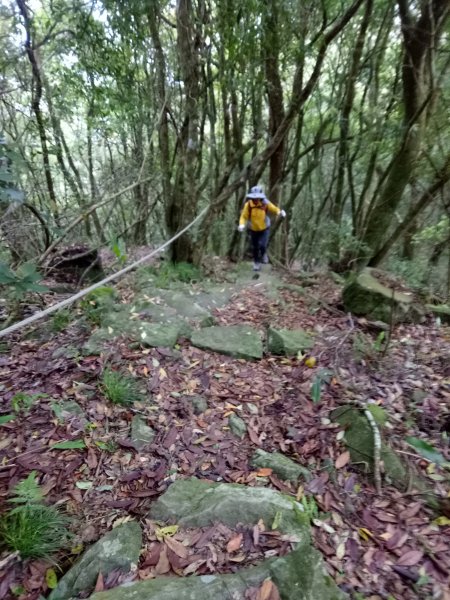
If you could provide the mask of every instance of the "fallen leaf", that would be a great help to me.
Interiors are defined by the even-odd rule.
[[[366,528],[359,528],[358,533],[361,538],[365,541],[367,541],[371,538],[373,538],[373,534]]]
[[[170,564],[167,555],[167,550],[166,546],[164,546],[161,551],[158,563],[155,567],[155,573],[159,575],[168,573],[170,570]]]
[[[269,476],[273,473],[273,469],[269,468],[261,468],[256,472],[257,476],[263,477],[267,477]]]
[[[96,583],[94,591],[96,592],[100,592],[104,590],[104,580],[102,572],[99,572]]]
[[[397,566],[413,566],[419,563],[423,557],[423,552],[419,550],[411,550],[402,555],[397,562]]]
[[[277,588],[273,582],[269,579],[266,579],[258,591],[256,598],[256,600],[280,600],[280,596]]]
[[[178,525],[171,525],[173,526],[168,526],[161,528],[157,528],[155,532],[156,537],[159,541],[163,541],[164,538],[168,536],[173,536],[178,531],[179,527]]]
[[[165,544],[179,557],[185,559],[188,555],[188,549],[180,542],[168,536],[165,536],[164,539]]]
[[[339,469],[345,466],[349,462],[350,458],[350,451],[346,451],[344,452],[338,456],[335,462],[335,469]]]
[[[231,553],[236,551],[240,548],[242,541],[243,537],[244,536],[240,533],[230,539],[228,543],[226,548],[228,553]]]

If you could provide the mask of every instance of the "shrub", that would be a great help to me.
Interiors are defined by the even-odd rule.
[[[59,332],[65,329],[72,320],[72,316],[70,310],[60,310],[55,313],[52,319],[51,323],[51,327],[54,332]]]
[[[134,402],[142,399],[142,394],[139,392],[136,381],[132,377],[110,369],[106,369],[103,373],[101,387],[106,398],[115,404],[124,405],[128,405]]]
[[[14,495],[8,502],[18,505],[9,511],[0,521],[0,537],[5,545],[14,551],[18,551],[22,558],[48,558],[54,553],[67,544],[71,536],[67,528],[71,520],[54,507],[43,504],[43,493],[36,480],[36,475],[33,471],[28,477],[17,485],[14,490]]]
[[[111,310],[115,304],[117,299],[117,294],[114,288],[105,286],[102,286],[87,295],[80,303],[80,305],[88,321],[95,325],[100,325],[103,314]]]

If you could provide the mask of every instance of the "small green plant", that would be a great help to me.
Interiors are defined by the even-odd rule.
[[[122,265],[126,262],[127,258],[126,250],[125,245],[122,239],[118,239],[120,240],[116,240],[111,243],[111,248],[116,257],[120,264],[122,264]]]
[[[320,402],[322,390],[323,385],[329,383],[333,374],[333,372],[327,369],[320,369],[317,374],[312,384],[310,389],[311,399],[314,405]]]
[[[139,391],[137,385],[136,380],[130,376],[110,369],[105,369],[102,378],[101,388],[106,398],[115,404],[124,405],[128,405],[134,402],[142,399],[142,395]]]
[[[353,352],[356,360],[359,361],[374,362],[380,359],[386,347],[386,335],[385,331],[381,331],[375,340],[369,335],[361,332],[356,332],[352,340]]]
[[[0,285],[5,285],[9,290],[11,298],[15,300],[22,300],[26,293],[31,292],[43,292],[48,291],[48,288],[40,284],[42,277],[37,271],[35,265],[31,263],[25,263],[18,268],[15,272],[7,265],[4,263],[0,263]]]
[[[162,264],[159,268],[152,267],[152,268],[141,272],[140,279],[146,281],[147,278],[145,273],[149,273],[153,280],[153,282],[156,287],[163,288],[170,287],[171,284],[179,282],[184,283],[193,283],[193,282],[202,280],[202,275],[200,269],[189,263],[174,263],[167,261]]]
[[[319,510],[316,502],[313,496],[309,497],[303,496],[301,500],[301,503],[304,509],[305,514],[306,514],[311,522],[314,519],[318,518],[319,514]]]
[[[52,319],[51,323],[51,327],[54,332],[59,332],[64,330],[72,320],[72,313],[68,310],[60,310],[55,313]]]
[[[25,415],[29,413],[30,410],[33,405],[38,399],[47,397],[47,395],[42,393],[38,393],[28,394],[24,392],[19,392],[13,396],[11,400],[11,404],[13,411],[17,414],[21,413]]]
[[[80,306],[87,320],[94,325],[101,325],[102,316],[112,308],[117,298],[117,294],[113,287],[102,286],[90,293],[80,302]]]
[[[70,522],[68,518],[54,507],[43,504],[43,492],[36,479],[36,472],[31,472],[27,478],[15,486],[12,497],[9,502],[17,506],[6,513],[0,522],[0,537],[9,548],[18,552],[22,558],[48,558],[66,544],[71,536],[67,528]]]

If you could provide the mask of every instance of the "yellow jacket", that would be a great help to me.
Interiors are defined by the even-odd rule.
[[[249,220],[250,222],[249,228],[254,231],[262,231],[266,229],[270,226],[270,220],[267,214],[269,212],[276,215],[280,214],[281,210],[276,206],[267,200],[259,200],[249,199],[245,204],[240,216],[239,225],[245,225]]]

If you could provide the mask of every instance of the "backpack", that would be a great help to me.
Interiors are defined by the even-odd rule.
[[[251,215],[252,209],[256,209],[256,208],[264,210],[267,216],[267,213],[268,208],[267,206],[268,202],[267,200],[263,200],[262,202],[262,206],[252,206],[251,203],[255,201],[252,199],[250,199],[245,201],[249,203],[249,221],[251,221]]]

